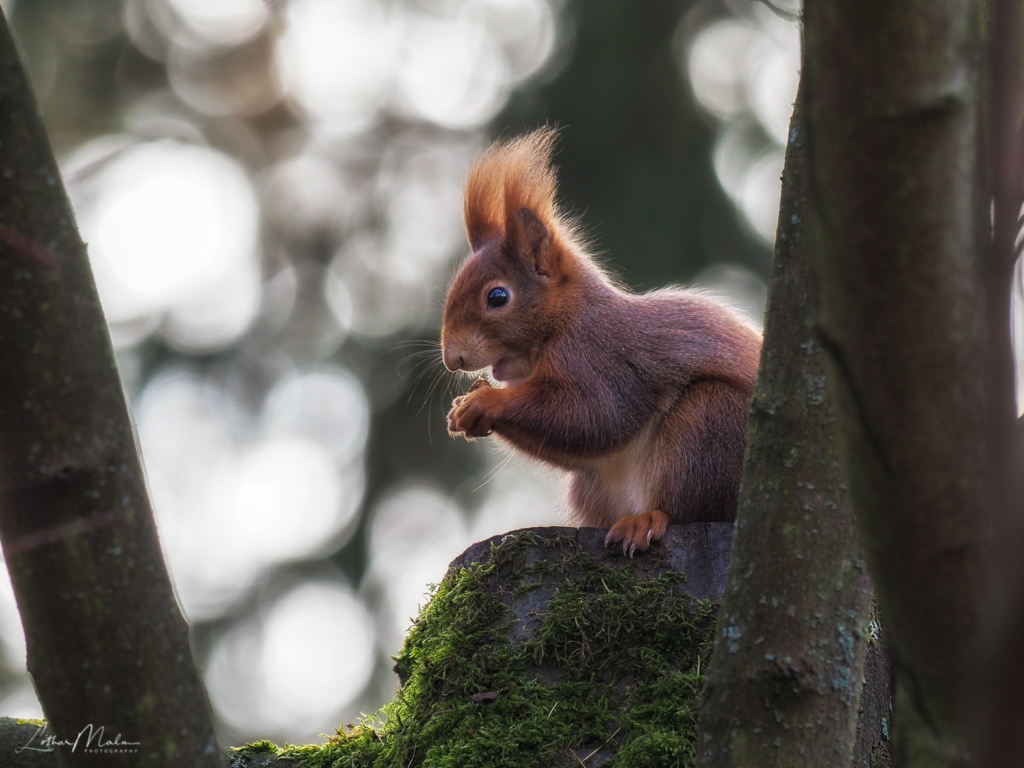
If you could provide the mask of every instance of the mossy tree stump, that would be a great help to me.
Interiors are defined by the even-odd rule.
[[[312,765],[402,766],[419,765],[472,768],[628,765],[633,768],[688,764],[693,755],[700,691],[715,625],[716,599],[723,587],[733,528],[729,523],[673,527],[663,544],[631,560],[615,548],[603,548],[604,530],[561,528],[523,530],[476,544],[455,561],[415,624],[395,664],[403,684],[397,699],[385,708],[386,723],[366,724],[308,754]]]
[[[434,768],[564,768],[568,766],[650,768],[693,765],[698,708],[732,541],[732,524],[714,523],[670,527],[664,541],[632,559],[603,546],[603,529],[531,528],[476,543],[454,561],[413,627],[395,665],[403,684],[394,700],[373,717],[334,736],[324,745],[277,749],[264,742],[229,754],[231,768],[278,765],[359,768],[405,768],[422,765]],[[871,657],[855,766],[874,766],[885,752],[883,732],[888,726],[889,687],[886,661],[877,648]],[[32,765],[47,765],[44,754]]]

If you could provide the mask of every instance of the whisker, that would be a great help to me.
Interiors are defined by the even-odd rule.
[[[510,451],[503,461],[502,461],[486,475],[480,484],[472,492],[474,493],[478,491],[494,479],[500,472],[511,460],[514,454]]]
[[[408,356],[413,356],[434,355],[441,356],[441,348],[434,346],[430,347],[417,349],[414,348],[413,351],[404,353]],[[392,353],[400,351],[402,349],[397,347],[390,351]],[[409,345],[404,348],[409,350]]]
[[[427,425],[428,440],[428,444],[431,448],[433,446],[432,433],[433,435],[432,425],[431,410],[428,406]]]
[[[435,359],[431,360],[426,360],[427,366],[418,373],[414,383],[418,383],[427,374],[437,371],[444,366],[438,361],[440,360]]]
[[[423,405],[422,405],[417,413],[422,412],[423,407],[430,401],[432,396],[436,390],[438,385],[443,379],[447,370],[442,367],[438,372],[438,375],[433,380],[425,396]]]
[[[442,356],[438,350],[424,350],[405,355],[396,365],[396,369],[400,368],[411,360],[419,358],[429,360],[435,360],[442,361]]]
[[[441,345],[440,340],[434,339],[410,339],[399,343],[384,352],[389,354],[399,349],[417,346],[425,346],[439,349]]]
[[[406,354],[398,363],[396,367],[401,365],[411,359],[419,357],[436,357],[437,359],[441,359],[440,351],[436,349],[428,349],[426,350],[419,350]]]
[[[432,361],[431,364],[421,370],[417,375],[410,388],[409,396],[406,402],[411,402],[416,390],[416,388],[423,379],[426,376],[438,373],[439,369],[438,368],[437,361]],[[429,396],[429,395],[423,399],[425,403]],[[422,405],[420,409],[422,411]]]
[[[437,350],[422,350],[403,355],[399,361],[395,364],[395,372],[402,376],[402,369],[407,368],[411,369],[407,373],[413,370],[424,362],[444,362],[441,353]]]
[[[457,374],[449,378],[445,390],[445,394],[450,397],[452,395],[455,388],[462,376],[459,372]]]
[[[396,387],[403,384],[407,383],[407,379],[419,370],[419,372],[413,380],[413,384],[419,381],[420,375],[425,371],[431,370],[432,366],[429,364],[433,361],[427,360],[422,360],[418,362],[407,371],[403,373],[398,373],[398,380],[395,385]]]

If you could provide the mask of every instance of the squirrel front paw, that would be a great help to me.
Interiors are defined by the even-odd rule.
[[[462,434],[468,439],[489,436],[493,431],[493,426],[496,416],[496,410],[492,394],[497,392],[485,379],[478,379],[473,383],[468,394],[455,398],[447,417],[449,435],[455,436]]]

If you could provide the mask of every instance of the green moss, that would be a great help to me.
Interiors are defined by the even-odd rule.
[[[278,754],[280,750],[275,744],[268,740],[261,740],[236,749],[231,751],[238,752],[243,752],[251,754]]]
[[[290,747],[280,752],[311,768],[514,768],[577,765],[593,753],[608,759],[603,765],[636,768],[692,765],[699,697],[714,630],[716,605],[687,597],[679,588],[684,576],[668,572],[651,557],[645,570],[625,560],[613,565],[599,564],[579,549],[571,537],[544,539],[525,533],[494,546],[486,563],[450,571],[437,587],[396,658],[396,668],[404,682],[394,701],[350,730],[341,730],[323,746]],[[546,599],[544,611],[524,612],[524,601]],[[548,557],[535,556],[539,544]]]

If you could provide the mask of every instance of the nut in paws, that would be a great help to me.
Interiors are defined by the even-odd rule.
[[[494,390],[488,385],[475,388],[468,394],[455,399],[447,418],[448,424],[448,430],[451,435],[463,434],[467,438],[485,437],[493,432],[494,415],[487,401],[487,395]]]

